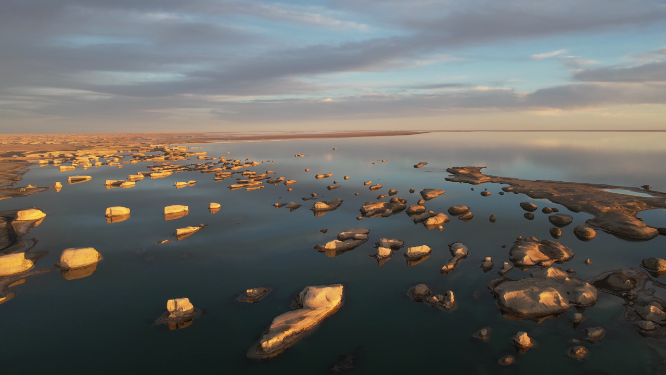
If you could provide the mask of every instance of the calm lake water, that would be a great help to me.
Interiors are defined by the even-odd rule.
[[[559,241],[574,250],[575,258],[559,267],[576,269],[576,277],[587,279],[609,270],[639,266],[642,258],[666,256],[666,237],[660,236],[648,242],[628,242],[599,231],[592,242],[578,241],[572,229],[591,217],[545,201],[514,194],[498,195],[502,185],[490,184],[475,186],[444,181],[448,166],[487,166],[486,174],[521,178],[600,183],[632,187],[650,184],[653,190],[666,191],[666,136],[660,133],[433,133],[413,136],[197,145],[213,157],[276,161],[248,169],[262,173],[270,168],[276,175],[298,180],[291,193],[283,183],[256,191],[228,190],[233,178],[214,183],[214,175],[188,171],[160,179],[138,181],[134,188],[105,190],[104,179],[121,179],[146,169],[146,162],[60,173],[55,166],[34,167],[20,185],[52,186],[55,181],[63,182],[63,189],[0,202],[0,210],[37,206],[49,215],[25,237],[39,240],[33,251],[49,251],[37,264],[36,269],[50,269],[66,247],[95,247],[104,257],[91,276],[67,281],[58,270],[35,276],[12,288],[18,295],[0,306],[1,344],[0,366],[2,374],[115,374],[122,373],[326,374],[341,354],[358,353],[352,374],[462,373],[469,374],[637,374],[666,372],[666,342],[643,338],[621,317],[625,310],[622,299],[600,292],[598,304],[583,313],[588,319],[575,329],[569,320],[575,311],[539,322],[505,320],[485,284],[494,279],[516,236],[550,239],[548,217],[539,210],[544,206],[555,207],[575,218]],[[338,312],[278,357],[268,360],[246,359],[246,351],[254,345],[276,316],[290,310],[291,301],[305,286],[338,283],[345,286],[344,304]],[[392,189],[415,205],[423,188],[443,189],[447,193],[425,204],[430,211],[443,212],[452,205],[468,205],[475,216],[471,222],[453,219],[442,232],[414,224],[407,214],[356,220],[361,206]],[[381,267],[371,256],[374,242],[383,237],[405,240],[406,247],[429,245],[434,251],[425,262],[409,267],[399,251]],[[167,299],[186,297],[204,313],[189,327],[175,331],[152,323],[164,312]],[[334,239],[343,230],[359,227],[370,229],[370,242],[332,259],[311,247]],[[456,294],[457,308],[449,313],[409,299],[405,292],[423,282],[438,294],[450,289]],[[578,361],[566,355],[570,338],[584,339],[584,327],[604,326],[607,336],[596,344],[585,343],[592,353],[584,361]],[[458,240],[468,246],[471,254],[450,274],[441,276],[439,269],[451,258],[447,245]],[[316,218],[309,209],[314,201],[300,200],[316,192],[322,200],[345,199],[341,207]],[[273,292],[257,304],[238,303],[236,297],[250,287],[273,287]],[[538,344],[525,354],[517,354],[510,340],[517,331],[526,331]],[[131,208],[131,219],[107,225],[103,212],[111,205]],[[181,219],[165,221],[162,207],[175,204],[190,206],[190,213]],[[207,227],[180,242],[171,236],[177,228],[207,223]],[[648,225],[666,226],[666,212],[639,213]],[[540,206],[533,221],[525,219],[518,203],[529,200]],[[470,336],[482,327],[491,327],[490,339],[483,343]],[[68,186],[68,175],[93,175],[92,181]],[[304,205],[296,211],[273,208],[274,203],[293,201]],[[478,267],[485,256],[491,256],[497,266],[486,274]],[[515,365],[502,367],[496,361],[507,353],[517,357]],[[174,182],[196,180],[197,185],[176,190]],[[507,275],[517,280],[530,274],[516,268]],[[385,187],[371,192],[362,182],[370,180]],[[210,202],[221,203],[222,209],[214,215],[207,210]],[[333,178],[315,179],[317,173],[334,173]],[[335,179],[342,188],[327,191]],[[412,165],[424,161],[430,164],[417,170]],[[488,197],[479,196],[485,187],[493,194]],[[495,224],[488,221],[491,214],[498,216]]]

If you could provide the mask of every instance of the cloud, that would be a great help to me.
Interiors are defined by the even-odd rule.
[[[573,76],[574,80],[589,82],[666,82],[666,61],[661,61],[633,67],[622,68],[618,67],[606,67],[594,69],[587,69],[576,72]]]
[[[540,60],[542,59],[554,57],[566,52],[565,48],[564,49],[558,50],[550,52],[532,55],[531,58],[535,60]]]

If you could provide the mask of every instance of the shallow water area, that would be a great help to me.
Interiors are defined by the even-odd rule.
[[[619,194],[634,196],[642,197],[646,197],[650,198],[655,196],[646,193],[636,192],[631,190],[621,189],[604,189],[604,191]]]
[[[574,259],[556,267],[576,270],[576,276],[585,280],[614,269],[638,268],[643,258],[664,257],[665,235],[643,242],[626,241],[599,230],[595,239],[586,243],[575,238],[573,229],[592,217],[544,200],[511,193],[500,195],[502,184],[472,185],[445,181],[447,167],[485,165],[484,174],[525,179],[570,181],[632,187],[650,184],[655,191],[666,191],[666,140],[664,135],[603,133],[463,133],[432,133],[413,136],[185,145],[218,157],[265,162],[246,169],[298,181],[291,186],[264,184],[263,190],[229,190],[237,175],[215,183],[213,174],[182,172],[164,178],[139,180],[135,187],[106,189],[103,182],[147,170],[145,162],[61,172],[53,165],[31,168],[19,185],[53,186],[54,181],[63,182],[63,189],[0,201],[0,211],[37,206],[48,216],[25,237],[39,240],[31,252],[48,251],[34,269],[51,269],[65,248],[94,247],[104,256],[90,275],[68,280],[57,270],[33,276],[10,288],[17,296],[0,306],[5,343],[1,362],[4,374],[83,374],[215,372],[251,374],[326,374],[341,356],[362,352],[345,374],[437,373],[444,369],[457,373],[561,374],[612,373],[656,373],[666,371],[664,341],[643,338],[622,318],[625,308],[621,298],[600,292],[598,304],[582,312],[587,319],[575,329],[570,320],[576,309],[540,323],[505,319],[485,284],[499,277],[498,272],[517,236],[550,239],[548,215],[541,212],[542,207],[555,207],[574,218],[558,241],[575,251]],[[291,302],[305,286],[343,284],[345,292],[341,309],[275,359],[253,361],[245,356],[278,315],[291,310]],[[417,203],[421,189],[441,189],[447,192],[425,204],[428,210],[445,213],[451,205],[467,205],[475,217],[467,223],[452,216],[442,231],[415,224],[406,213],[357,220],[361,206],[387,193],[394,188],[409,206]],[[154,323],[164,312],[167,299],[187,297],[202,313],[178,330]],[[348,228],[369,228],[369,242],[333,258],[314,249]],[[450,290],[456,294],[456,308],[448,312],[409,299],[406,291],[423,282],[437,294]],[[381,266],[369,255],[378,253],[373,244],[382,237],[404,240],[406,245]],[[447,244],[459,241],[469,247],[469,254],[450,274],[442,275],[439,270],[451,257]],[[403,256],[407,248],[423,245],[433,248],[430,258],[410,267]],[[510,339],[519,331],[526,331],[538,344],[524,354],[518,354]],[[272,292],[257,303],[240,303],[236,298],[249,288],[270,287]],[[579,338],[592,354],[581,362],[566,355],[572,338]],[[107,224],[104,210],[112,205],[131,208],[129,219]],[[309,210],[315,202],[343,198],[342,206],[319,217]],[[189,214],[168,222],[162,214],[165,205],[189,205]],[[583,328],[604,326],[606,337],[594,344],[584,341]],[[203,224],[207,226],[177,242],[175,229]],[[526,219],[520,201],[537,204],[534,220]],[[483,327],[491,327],[490,337],[484,343],[470,336]],[[637,214],[649,225],[663,226],[656,220],[657,211]],[[90,181],[72,185],[65,184],[70,175],[91,175]],[[514,365],[503,367],[496,360],[507,354],[517,357]],[[496,266],[486,273],[478,266],[489,255]],[[294,211],[272,205],[291,201],[304,205]],[[515,269],[505,275],[517,280],[532,272]],[[175,182],[192,180],[198,183],[176,190]],[[221,203],[221,209],[212,215],[208,209],[209,202]],[[364,181],[381,184],[384,188],[371,192]],[[75,357],[74,366],[62,365],[62,357]],[[194,157],[173,164],[202,162]],[[315,174],[333,173],[333,177],[317,179]],[[315,192],[319,199],[302,201]],[[419,162],[429,163],[420,169],[412,167]],[[336,180],[340,188],[327,190]]]

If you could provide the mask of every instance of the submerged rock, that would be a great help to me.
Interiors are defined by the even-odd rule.
[[[528,319],[556,315],[566,312],[573,306],[587,307],[597,303],[597,290],[594,286],[575,278],[571,277],[566,273],[558,268],[551,267],[546,269],[533,272],[529,277],[518,280],[512,280],[505,278],[493,280],[487,285],[497,298],[500,309],[520,318]]]
[[[591,342],[596,342],[600,340],[605,334],[605,330],[601,327],[589,327],[584,329],[584,333],[587,340]]]
[[[647,270],[651,272],[657,273],[666,272],[666,260],[659,258],[648,258],[642,260],[642,266]]]
[[[424,200],[428,201],[433,199],[445,193],[445,191],[444,190],[436,189],[423,189],[420,193]]]
[[[569,356],[570,356],[577,359],[581,359],[585,358],[588,354],[589,353],[588,349],[583,346],[577,346],[570,348],[568,351]]]
[[[589,241],[593,239],[596,235],[596,232],[591,228],[581,225],[575,227],[574,232],[575,236],[580,240],[585,241]]]
[[[507,366],[513,364],[515,361],[515,357],[511,356],[510,354],[499,359],[498,362],[500,365]]]
[[[249,358],[270,358],[280,354],[291,345],[300,339],[302,335],[321,323],[325,318],[335,313],[339,308],[342,302],[343,292],[343,286],[339,284],[324,286],[309,286],[302,290],[295,302],[299,309],[282,314],[275,318],[268,330],[261,338],[259,344],[248,353]]]
[[[517,266],[522,267],[526,267],[539,266],[544,267],[549,266],[556,262],[563,263],[574,257],[574,252],[569,248],[557,242],[546,240],[540,241],[534,237],[528,238],[518,237],[510,250],[509,256],[511,261]]]
[[[258,287],[260,288],[247,289],[246,292],[238,297],[239,301],[250,303],[256,303],[263,298],[269,294],[273,290],[265,287]]]
[[[563,214],[556,214],[548,217],[549,221],[554,225],[561,227],[567,226],[568,225],[573,221],[573,217],[569,215]]]
[[[94,249],[95,248],[89,247],[91,248],[69,248],[64,250],[61,254],[59,262],[57,264],[58,267],[65,268],[77,268],[87,266],[96,263],[102,259],[101,254]]]

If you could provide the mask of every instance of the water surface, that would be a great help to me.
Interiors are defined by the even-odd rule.
[[[164,373],[325,374],[340,356],[362,346],[360,362],[349,374],[464,373],[562,374],[656,373],[664,370],[664,342],[641,338],[623,318],[623,300],[600,292],[598,304],[583,313],[589,318],[575,330],[569,320],[575,311],[542,322],[505,320],[485,284],[500,276],[496,273],[518,235],[550,240],[548,216],[537,210],[535,220],[524,219],[520,201],[557,208],[575,218],[559,241],[574,250],[576,257],[560,267],[574,269],[583,280],[612,269],[638,267],[642,258],[664,256],[665,236],[646,242],[628,242],[600,231],[591,243],[577,240],[572,229],[591,217],[549,202],[514,194],[499,195],[501,184],[470,185],[444,181],[446,168],[454,166],[487,166],[486,174],[529,179],[572,181],[634,187],[648,184],[658,191],[666,191],[666,140],[661,134],[531,133],[434,133],[414,136],[191,145],[204,147],[210,156],[272,161],[250,169],[298,180],[290,192],[281,184],[256,191],[229,190],[232,179],[214,183],[214,174],[180,173],[162,179],[137,181],[135,188],[105,190],[103,182],[147,170],[146,163],[127,164],[121,169],[107,166],[61,173],[54,166],[34,167],[20,183],[51,187],[56,180],[64,183],[63,189],[0,202],[0,210],[37,206],[49,216],[26,236],[40,240],[34,250],[50,252],[37,263],[37,268],[52,268],[64,248],[93,246],[105,257],[91,276],[76,280],[65,280],[58,270],[28,278],[25,283],[12,288],[18,295],[0,307],[3,337],[1,364],[4,374],[71,374]],[[306,285],[344,284],[344,305],[314,331],[277,358],[261,361],[246,359],[246,353],[279,314],[290,310],[291,301]],[[361,205],[392,189],[415,205],[423,188],[443,189],[447,193],[427,203],[427,208],[441,213],[453,205],[468,205],[475,216],[471,223],[454,219],[441,231],[414,224],[405,213],[356,221]],[[400,251],[381,267],[369,255],[375,253],[372,244],[382,237],[402,239],[409,246],[429,245],[434,253],[424,262],[409,268]],[[204,313],[187,328],[174,331],[151,323],[163,313],[167,299],[187,297]],[[370,242],[333,259],[311,247],[334,239],[339,232],[356,226],[370,229]],[[457,308],[449,313],[411,300],[405,293],[417,283],[427,283],[437,294],[451,289],[457,296]],[[568,339],[583,338],[582,328],[599,325],[607,329],[606,338],[595,344],[585,344],[592,352],[583,362],[567,357]],[[457,240],[469,246],[470,254],[451,274],[441,276],[439,269],[450,257],[447,245]],[[309,210],[313,202],[300,200],[316,192],[322,200],[345,199],[341,207],[318,218]],[[274,291],[258,304],[238,303],[235,298],[247,288],[269,286]],[[518,330],[527,332],[539,345],[519,356],[509,341]],[[130,207],[131,219],[107,225],[103,214],[108,206]],[[165,222],[162,208],[174,203],[191,207],[188,216]],[[171,236],[177,228],[207,223],[207,227],[180,242]],[[481,327],[491,327],[491,337],[486,343],[470,338]],[[90,182],[67,186],[67,175],[93,175]],[[299,210],[275,209],[273,203],[293,201],[304,204]],[[514,366],[500,367],[496,360],[507,353],[518,357]],[[478,267],[485,256],[491,256],[497,267],[486,274]],[[174,182],[196,180],[196,186],[175,190]],[[207,209],[210,202],[221,203],[222,209],[212,216]],[[362,182],[370,180],[385,187],[371,192]],[[517,280],[530,274],[516,269],[507,275]],[[334,173],[332,178],[315,180],[317,173]],[[342,187],[331,192],[325,188],[336,180]],[[430,164],[417,170],[412,166],[422,160]],[[492,213],[498,217],[494,224],[487,219]],[[169,244],[156,245],[163,239],[173,239]],[[487,187],[490,197],[479,195]]]

